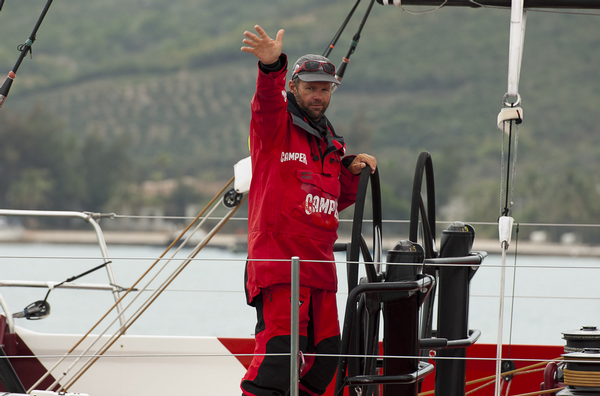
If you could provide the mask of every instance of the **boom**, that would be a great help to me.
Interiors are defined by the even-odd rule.
[[[438,6],[442,5],[447,6],[472,7],[476,8],[484,6],[501,7],[511,8],[511,0],[447,0],[445,3],[444,0],[377,0],[378,3],[384,5],[393,5],[402,6],[406,5],[411,6]],[[596,0],[524,0],[524,8],[543,8],[566,9],[600,9],[600,1]]]

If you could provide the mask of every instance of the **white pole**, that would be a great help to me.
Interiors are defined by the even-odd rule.
[[[518,91],[522,58],[524,42],[526,19],[526,10],[524,10],[523,0],[512,0],[509,46],[508,82],[507,95],[515,97],[518,95]]]
[[[507,243],[503,241],[502,246],[501,278],[500,281],[500,300],[499,309],[498,332],[497,341],[496,364],[495,378],[496,384],[494,396],[500,396],[502,384],[501,375],[502,350],[503,338],[503,314],[504,308],[505,286],[505,275],[506,251],[508,247]]]
[[[506,253],[510,244],[511,238],[512,228],[514,221],[513,217],[505,216],[501,216],[499,219],[499,235],[502,251],[500,290],[499,316],[498,325],[497,347],[496,358],[496,370],[495,377],[496,385],[494,396],[500,396],[502,383],[501,378],[502,349],[503,339],[503,319],[504,307],[505,285]]]
[[[291,311],[290,354],[290,396],[299,396],[299,363],[298,359],[299,353],[299,291],[300,287],[299,283],[300,273],[300,266],[299,257],[292,257],[291,264]]]

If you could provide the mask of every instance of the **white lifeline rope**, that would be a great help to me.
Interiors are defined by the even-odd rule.
[[[503,131],[503,135],[508,132],[506,126],[511,127],[513,122],[518,125],[522,120],[522,110],[519,106],[520,100],[518,89],[523,50],[526,18],[526,11],[524,7],[524,0],[512,0],[511,7],[508,76],[508,85],[504,103],[507,108],[503,108],[498,116],[498,127]],[[503,335],[503,321],[505,288],[506,252],[509,247],[514,220],[511,216],[514,190],[516,158],[516,152],[518,140],[518,127],[515,134],[513,165],[512,173],[506,176],[510,178],[510,196],[502,209],[503,196],[501,187],[501,200],[499,224],[499,234],[502,251],[499,311],[495,382],[495,396],[500,396],[502,388],[501,371]],[[504,184],[504,138],[503,136],[502,157],[502,179],[501,186]],[[508,103],[507,97],[515,97],[516,101],[511,104]],[[502,216],[504,208],[509,208],[509,211]],[[510,157],[507,162],[507,166],[510,166]]]
[[[518,143],[518,123],[522,122],[523,113],[521,107],[511,107],[509,108],[503,108],[498,116],[498,126],[503,132],[502,149],[500,211],[501,215],[498,220],[499,232],[499,236],[502,250],[499,313],[497,339],[496,366],[495,381],[495,396],[500,396],[502,384],[501,377],[502,347],[503,341],[503,323],[505,288],[506,254],[511,241],[511,236],[514,220],[512,216],[512,206],[514,198],[514,191],[516,171],[516,163]],[[504,147],[505,141],[504,136],[508,133],[510,137],[511,123],[515,123],[515,135],[512,166],[511,174],[509,175],[510,189],[510,196],[504,204],[503,208],[504,193],[503,188],[505,182],[504,175],[505,171],[504,166]],[[505,208],[509,208],[508,213],[502,216]],[[507,166],[510,166],[510,157],[507,160]]]
[[[495,388],[495,396],[500,396],[501,388],[502,384],[501,377],[502,347],[503,339],[503,319],[504,307],[505,285],[506,259],[506,252],[510,244],[512,228],[514,221],[513,217],[505,216],[501,216],[499,219],[499,232],[502,251],[501,269],[500,288],[500,296],[497,345],[496,359]]]

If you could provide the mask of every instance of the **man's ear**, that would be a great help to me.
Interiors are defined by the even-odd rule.
[[[292,80],[290,80],[288,84],[289,90],[292,94],[296,94],[296,86]]]

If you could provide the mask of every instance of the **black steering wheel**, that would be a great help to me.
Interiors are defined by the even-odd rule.
[[[378,169],[372,175],[370,167],[365,167],[361,173],[356,197],[350,246],[347,252],[347,266],[348,292],[352,291],[359,283],[359,265],[361,252],[366,272],[366,279],[361,279],[361,282],[381,282],[383,278],[381,271],[382,253],[382,217],[380,183]],[[367,293],[360,298],[357,304],[356,317],[360,319],[352,323],[352,337],[349,353],[363,356],[370,355],[370,357],[347,359],[347,365],[348,375],[372,375],[376,373],[376,365],[379,352],[379,326],[381,305],[377,293]],[[367,193],[367,186],[370,179],[371,189],[373,220],[373,255],[370,254],[369,249],[362,234],[364,210]],[[362,396],[370,396],[375,393],[377,386],[371,385],[361,385],[361,392]]]

